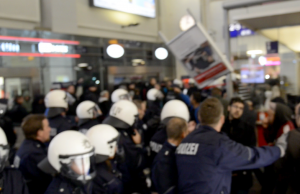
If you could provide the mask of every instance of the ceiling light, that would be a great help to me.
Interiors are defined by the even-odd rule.
[[[265,79],[270,79],[270,75],[265,75]]]
[[[258,60],[260,65],[263,66],[265,66],[267,63],[267,58],[264,56],[260,56]]]
[[[250,55],[256,55],[263,54],[263,51],[261,50],[251,50],[247,51],[247,54]]]
[[[113,45],[109,45],[107,48],[107,50],[106,50],[108,55],[112,58],[119,58],[123,56],[125,52],[123,47],[119,45],[115,44],[111,44]]]
[[[165,48],[161,47],[157,49],[156,48],[155,54],[156,58],[160,60],[163,60],[167,58],[168,56],[168,52]]]

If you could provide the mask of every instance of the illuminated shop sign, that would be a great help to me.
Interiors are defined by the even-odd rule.
[[[254,35],[256,33],[250,29],[244,27],[240,24],[236,23],[237,24],[231,24],[229,29],[230,33],[230,37],[233,38],[239,37],[246,36]]]
[[[65,40],[51,39],[46,39],[26,37],[0,36],[0,40],[9,41],[15,41],[15,43],[11,43],[7,42],[0,43],[0,56],[6,56],[37,57],[53,57],[76,58],[80,58],[80,54],[70,54],[70,52],[72,52],[71,46],[74,45],[79,45],[78,41]],[[26,43],[32,44],[31,45],[31,51],[30,49],[28,50],[28,46],[26,46]],[[24,44],[24,48],[22,45],[22,50],[19,46],[23,44]],[[28,52],[25,52],[27,47]]]
[[[0,43],[0,50],[3,52],[19,52],[20,50],[20,45],[18,44],[3,42],[5,43]]]
[[[51,43],[43,43],[43,42],[38,44],[38,51],[41,53],[68,53],[69,51],[69,47],[66,45],[55,45]]]

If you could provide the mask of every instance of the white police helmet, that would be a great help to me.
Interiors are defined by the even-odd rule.
[[[77,106],[76,113],[78,118],[80,119],[79,124],[80,125],[86,122],[91,119],[97,118],[98,116],[102,115],[102,113],[98,105],[95,103],[91,101],[83,101]]]
[[[53,90],[48,93],[45,98],[45,105],[47,109],[45,114],[47,118],[50,118],[56,116],[60,114],[68,109],[68,96],[66,92],[61,90]]]
[[[47,158],[38,164],[38,167],[44,171],[44,172],[52,174],[56,173],[60,173],[60,174],[74,183],[79,185],[83,185],[94,178],[96,174],[95,170],[94,148],[86,136],[79,132],[70,130],[60,133],[54,137],[49,146]]]
[[[5,165],[8,159],[9,155],[9,147],[8,143],[7,138],[2,128],[0,126],[0,172],[2,172],[5,167]]]
[[[116,90],[112,93],[111,98],[112,102],[115,103],[121,100],[130,100],[131,102],[131,98],[130,95],[127,90],[123,89],[118,89]]]
[[[178,87],[182,88],[183,87],[183,83],[180,79],[176,79],[173,81],[174,82],[172,83]]]
[[[126,100],[123,100],[116,102],[112,107],[109,114],[109,115],[103,122],[103,124],[107,124],[112,126],[116,128],[125,129],[131,128],[132,127],[136,125],[138,118],[138,110],[135,104],[130,101]]]
[[[155,88],[150,89],[147,93],[147,99],[153,101],[155,101],[162,98],[163,97],[160,91]]]
[[[168,102],[167,102],[164,106],[161,113],[161,121],[165,124],[172,118],[176,117],[181,118],[188,122],[190,118],[190,114],[187,105],[183,102],[179,100],[172,100]]]
[[[86,134],[93,146],[95,147],[96,163],[100,163],[105,161],[111,157],[114,157],[116,152],[117,142],[119,137],[119,133],[116,129],[109,125],[104,124],[100,124],[93,127],[88,130],[87,134]]]

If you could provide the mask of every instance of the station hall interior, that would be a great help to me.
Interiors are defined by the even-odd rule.
[[[0,0],[0,193],[7,194],[50,194],[58,193],[95,194],[186,194],[190,193],[253,194],[300,194],[300,160],[300,88],[300,0]]]

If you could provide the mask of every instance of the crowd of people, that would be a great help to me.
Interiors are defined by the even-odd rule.
[[[76,92],[77,88],[73,85],[68,86],[66,90],[58,89],[52,90],[45,96],[38,96],[30,105],[28,97],[17,96],[12,109],[8,110],[6,99],[0,99],[0,194],[54,194],[58,193],[75,194],[148,194],[152,193],[165,194],[221,193],[248,194],[253,185],[253,174],[262,186],[261,194],[281,193],[300,193],[299,183],[300,179],[300,130],[295,130],[295,125],[300,128],[300,104],[295,107],[295,114],[285,103],[268,102],[268,117],[263,119],[264,137],[268,146],[257,147],[256,119],[257,115],[251,105],[251,101],[246,102],[237,96],[228,101],[222,97],[224,93],[220,88],[214,88],[206,95],[198,88],[193,80],[189,82],[189,86],[185,92],[181,80],[159,83],[153,77],[147,87],[137,88],[135,84],[121,85],[111,93],[106,90],[99,92],[95,85],[89,85],[78,99]],[[21,126],[25,139],[19,148],[14,147],[17,138],[13,128],[17,125]]]

